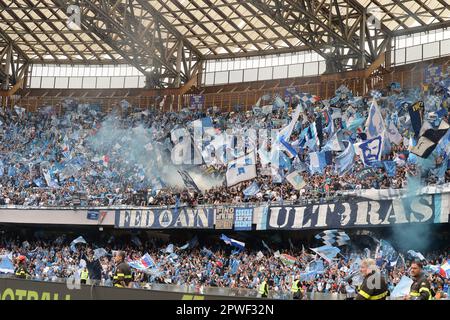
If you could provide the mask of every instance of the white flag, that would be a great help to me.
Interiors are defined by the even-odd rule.
[[[250,180],[256,177],[256,164],[255,153],[251,152],[250,154],[246,155],[228,163],[228,168],[226,174],[227,184],[229,187],[244,181]]]
[[[388,133],[388,137],[391,142],[397,145],[398,145],[402,142],[403,138],[401,134],[398,131],[396,127],[393,122],[390,122],[388,129],[387,128]]]
[[[299,173],[298,171],[295,171],[286,176],[286,180],[293,186],[295,190],[301,190],[306,184],[303,178]]]

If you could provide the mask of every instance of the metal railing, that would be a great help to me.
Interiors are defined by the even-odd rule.
[[[150,290],[165,292],[171,292],[197,294],[215,296],[238,297],[245,297],[254,299],[259,298],[257,289],[237,288],[215,287],[198,287],[191,285],[178,285],[154,283],[135,283],[135,289]],[[305,300],[345,300],[345,294],[333,293],[311,292],[307,292],[305,296]],[[285,300],[292,300],[292,293],[284,291],[280,292],[272,290],[269,290],[268,299]],[[33,278],[28,280],[66,284],[72,288],[74,288],[74,278],[53,278],[50,280],[44,280],[37,278]],[[102,280],[103,281],[93,280],[87,280],[87,285],[110,287],[111,285]],[[5,278],[14,279],[14,275],[0,274],[0,278]]]
[[[275,201],[245,202],[229,203],[225,202],[220,204],[200,204],[194,207],[199,208],[226,207],[228,206],[239,207],[249,207],[249,208],[262,206],[293,205],[307,205],[346,201],[350,200],[350,196],[345,194],[334,194],[318,198],[304,199],[291,200]],[[112,210],[117,210],[162,209],[175,208],[175,205],[150,205],[146,206],[128,205],[95,206],[83,205],[81,204],[76,206],[70,204],[63,206],[41,206],[7,205],[0,205],[0,209],[10,209],[33,210]],[[188,204],[180,204],[180,207],[188,207]]]

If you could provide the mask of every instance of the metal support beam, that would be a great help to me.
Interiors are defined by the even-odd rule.
[[[325,58],[328,73],[365,68],[376,59],[384,50],[387,38],[391,38],[391,33],[383,24],[375,32],[368,27],[368,12],[355,0],[326,0],[320,2],[309,0],[250,0],[249,2],[260,11],[269,16],[289,32],[297,37],[311,49]]]
[[[11,74],[11,63],[13,50],[12,45],[9,45],[6,49],[6,58],[4,62],[3,71],[4,75],[5,73],[5,77],[3,80],[2,84],[2,88],[3,90],[7,90],[9,89]]]
[[[366,17],[366,12],[364,11],[361,17],[360,28],[360,48],[364,48],[365,47],[366,39],[366,22],[367,24]],[[360,58],[359,67],[361,69],[365,68],[366,64],[365,54],[361,54]]]

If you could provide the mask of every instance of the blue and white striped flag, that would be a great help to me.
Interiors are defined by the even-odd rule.
[[[355,151],[352,143],[348,141],[343,141],[344,145],[347,144],[345,150],[335,157],[335,169],[338,174],[341,175],[345,173],[351,169],[353,165],[355,153]]]
[[[321,257],[328,262],[331,262],[332,259],[335,258],[338,253],[340,253],[340,249],[339,248],[327,245],[326,245],[319,247],[315,248],[311,248],[311,250],[318,254]]]
[[[220,238],[222,240],[227,244],[235,247],[242,250],[243,249],[245,248],[245,243],[228,237],[223,234],[222,234]]]

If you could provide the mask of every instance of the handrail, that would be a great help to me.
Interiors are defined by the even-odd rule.
[[[135,283],[136,285],[135,289],[150,290],[166,292],[189,293],[216,296],[241,297],[254,298],[258,298],[258,292],[257,288],[254,289],[242,288],[212,287],[198,287],[191,285],[159,284],[161,283]],[[333,293],[309,292],[306,294],[307,300],[341,300],[345,299],[345,294]],[[271,290],[268,297],[269,299],[286,300],[292,300],[292,294],[288,291],[284,291],[278,292]],[[35,278],[34,278],[28,280],[33,281],[59,283],[66,283],[71,280],[71,285],[76,280],[72,278],[54,278],[51,280],[43,280]],[[87,280],[87,285],[105,287],[111,287],[111,283],[106,283],[103,279],[102,281],[94,280]],[[6,275],[0,274],[0,279],[14,279],[14,275]]]

